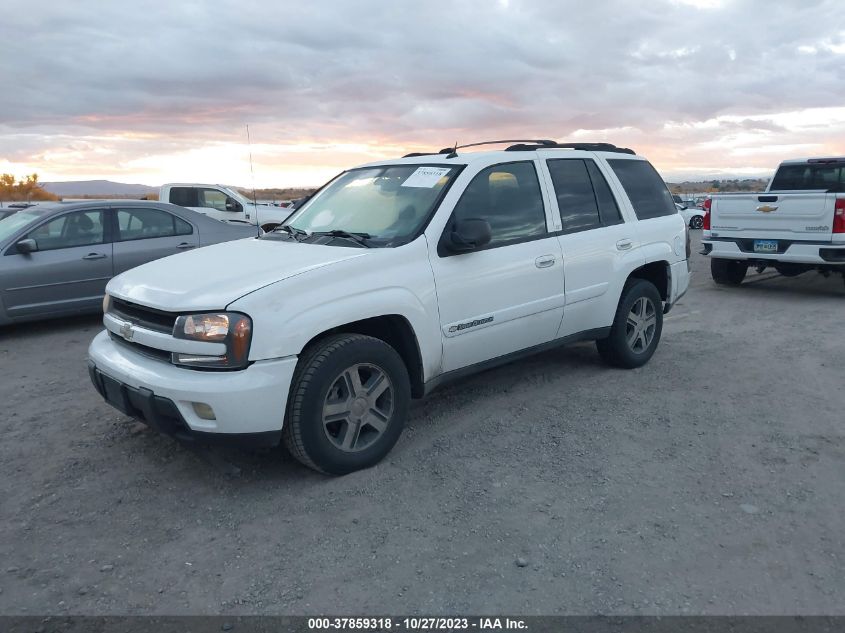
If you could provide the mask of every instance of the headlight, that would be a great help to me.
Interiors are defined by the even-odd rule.
[[[103,299],[102,306],[103,313],[106,314],[109,310],[111,303],[111,299],[110,295],[106,294],[105,294]]]
[[[251,338],[251,320],[248,316],[237,313],[208,313],[204,314],[183,315],[177,318],[173,332],[175,338],[207,342],[225,343],[227,351],[223,356],[212,356],[182,353],[172,353],[173,364],[199,368],[218,369],[241,369],[247,366],[249,349]]]

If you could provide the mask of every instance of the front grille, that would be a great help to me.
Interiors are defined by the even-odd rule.
[[[171,362],[171,352],[150,347],[129,341],[109,331],[110,338],[116,343],[147,357],[167,362]]]
[[[167,334],[171,334],[177,317],[177,315],[132,303],[112,297],[109,311],[118,317],[144,328]]]

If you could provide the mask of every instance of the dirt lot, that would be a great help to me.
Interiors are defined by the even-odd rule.
[[[604,368],[590,343],[564,348],[470,378],[415,404],[407,431],[388,459],[376,468],[337,479],[316,475],[277,452],[194,451],[150,432],[104,404],[89,383],[85,367],[86,346],[100,328],[98,317],[29,325],[0,330],[0,614],[301,614],[470,613],[575,614],[614,613],[845,614],[845,433],[842,426],[845,407],[845,287],[839,277],[753,275],[738,289],[716,288],[710,279],[708,262],[696,254],[694,287],[666,320],[662,344],[649,366],[631,372]]]

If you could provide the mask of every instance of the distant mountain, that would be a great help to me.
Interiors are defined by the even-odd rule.
[[[43,189],[62,197],[95,196],[107,197],[112,196],[141,196],[158,191],[158,188],[140,184],[131,184],[115,182],[107,180],[91,180],[87,181],[41,182]]]

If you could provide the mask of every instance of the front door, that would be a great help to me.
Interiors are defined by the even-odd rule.
[[[456,219],[483,218],[491,224],[492,242],[480,250],[459,254],[451,253],[440,244],[430,246],[430,255],[437,291],[443,346],[442,371],[447,372],[539,345],[554,338],[561,320],[564,298],[564,283],[561,253],[557,238],[548,232],[546,211],[534,160],[499,164],[482,170],[470,183],[457,203],[444,232],[449,233]]]
[[[35,239],[38,251],[26,254],[17,253],[6,256],[14,258],[12,273],[2,278],[7,315],[13,319],[37,314],[44,315],[89,311],[101,305],[106,285],[112,275],[112,247],[105,229],[105,209],[72,211],[47,221],[34,229],[22,239]]]
[[[244,209],[240,202],[235,200],[222,191],[210,188],[197,188],[197,201],[199,210],[209,216],[219,220],[244,220],[245,216]]]

